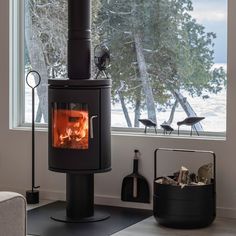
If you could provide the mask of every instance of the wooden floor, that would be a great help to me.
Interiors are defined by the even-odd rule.
[[[112,235],[115,236],[236,236],[236,219],[217,218],[213,223],[212,225],[206,228],[190,230],[185,230],[173,229],[164,227],[157,224],[154,218],[155,217],[151,217],[147,219],[134,225],[119,232],[115,234]]]
[[[154,217],[150,217],[145,220],[140,222],[125,229],[115,234],[112,235],[115,236],[236,236],[236,219],[224,218],[216,218],[212,225],[206,228],[191,230],[185,230],[173,229],[164,227],[157,224]],[[27,208],[28,210],[34,208],[35,208],[49,203],[53,201],[41,201],[41,203],[40,204],[32,205],[28,205]]]

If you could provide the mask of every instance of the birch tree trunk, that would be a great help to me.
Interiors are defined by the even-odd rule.
[[[172,91],[174,96],[175,96],[176,99],[182,107],[188,117],[197,117],[197,115],[187,100],[179,91],[175,90],[173,91]],[[203,131],[203,128],[200,122],[194,125],[197,131]]]
[[[136,90],[138,90],[137,93],[138,93],[137,98],[135,104],[135,109],[134,113],[135,111],[134,123],[134,127],[139,127],[140,124],[139,121],[140,116],[141,112],[141,87],[140,87]]]
[[[29,0],[25,2],[25,40],[29,55],[30,62],[33,70],[34,70],[38,71],[41,76],[41,83],[39,87],[37,87],[37,92],[40,102],[39,104],[42,115],[45,123],[49,122],[48,121],[48,95],[47,90],[48,86],[48,82],[47,67],[44,58],[42,43],[41,41],[33,29],[31,12],[30,11],[30,7]]]
[[[145,97],[146,104],[148,115],[148,119],[150,119],[156,123],[156,111],[154,99],[152,89],[149,80],[149,75],[147,71],[147,68],[143,51],[141,40],[139,34],[135,33],[134,35],[134,39],[136,52],[138,65],[140,76],[140,77],[142,84],[143,90]]]
[[[128,127],[132,127],[131,119],[130,119],[129,115],[128,110],[125,104],[125,100],[123,95],[121,91],[118,91],[118,95],[121,103],[122,108],[127,124]]]
[[[173,121],[176,108],[178,104],[178,103],[177,99],[172,107],[170,115],[168,121],[165,121],[164,124],[166,124],[171,125]]]

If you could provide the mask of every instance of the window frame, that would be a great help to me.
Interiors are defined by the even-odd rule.
[[[9,33],[9,39],[10,44],[9,49],[9,64],[10,86],[10,95],[9,126],[10,129],[19,130],[31,130],[31,123],[24,123],[25,111],[25,83],[24,79],[25,74],[24,67],[24,0],[10,0],[9,3],[10,18]],[[143,133],[144,128],[140,128],[134,127],[135,128],[123,127],[111,127],[112,134],[123,135],[143,135],[152,137],[156,137],[183,138],[196,138],[205,139],[209,138],[214,139],[219,139],[226,140],[227,130],[224,132],[211,132],[207,131],[199,132],[200,136],[189,136],[189,131],[184,129],[178,137],[176,129],[171,135],[163,135],[163,129],[157,128],[158,134],[154,136],[154,130],[151,129],[147,134]],[[48,124],[42,124],[36,123],[36,129],[42,131],[47,131]],[[229,15],[230,11],[228,6],[227,18],[228,16],[227,25],[227,36],[229,39],[229,18],[234,16]],[[227,64],[227,70],[228,72],[229,55],[229,47],[227,43],[227,55],[228,59]],[[227,127],[227,98],[226,100],[226,129]],[[228,92],[227,85],[226,87],[226,98]],[[229,0],[227,0],[227,5],[229,5]],[[229,79],[227,76],[227,81]]]
[[[21,78],[24,78],[24,32],[23,28],[24,24],[24,3],[23,5],[24,0],[10,0],[10,21],[9,19],[10,25],[9,29],[10,47],[10,54],[9,58],[10,60],[9,64],[10,70],[10,128],[29,127],[24,122],[24,115],[25,109],[24,102],[25,104],[24,93],[24,80]]]

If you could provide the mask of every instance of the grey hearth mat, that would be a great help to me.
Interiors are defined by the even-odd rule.
[[[53,236],[104,236],[111,235],[122,230],[151,216],[153,211],[147,210],[137,209],[96,205],[95,209],[99,210],[104,211],[110,214],[110,218],[106,220],[97,222],[87,223],[64,223],[55,221],[50,218],[52,216],[56,213],[63,211],[65,211],[66,203],[61,201],[57,201],[28,211],[27,228],[28,235]]]

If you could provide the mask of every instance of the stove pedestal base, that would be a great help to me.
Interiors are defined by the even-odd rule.
[[[110,217],[110,215],[102,212],[94,211],[94,174],[75,174],[67,173],[66,178],[66,212],[60,212],[56,215],[51,217],[54,221],[73,223],[80,223],[100,221],[104,220]]]
[[[94,215],[90,217],[86,217],[77,219],[72,219],[66,216],[65,212],[63,212],[56,214],[55,215],[50,217],[52,219],[59,222],[68,223],[85,223],[101,221],[108,219],[110,216],[110,215],[104,212],[96,211],[95,209],[94,214]]]

